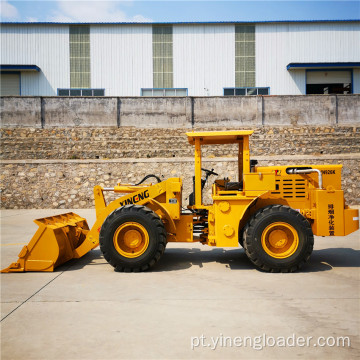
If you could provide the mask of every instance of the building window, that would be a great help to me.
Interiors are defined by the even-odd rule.
[[[90,57],[90,26],[70,26],[69,30],[70,40],[70,88],[91,88]]]
[[[58,96],[104,96],[105,94],[105,90],[103,89],[59,89],[57,90]]]
[[[173,88],[173,32],[172,26],[153,26],[152,44],[153,46],[153,84],[154,88]]]
[[[141,90],[141,96],[187,96],[187,89],[185,88],[158,88],[154,89],[148,88],[144,88],[142,89]]]
[[[270,91],[270,87],[241,87],[237,88],[224,88],[224,96],[238,96],[257,95],[269,95]]]
[[[255,26],[251,25],[240,25],[235,27],[235,87],[255,87]]]

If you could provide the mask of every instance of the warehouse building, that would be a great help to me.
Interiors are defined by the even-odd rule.
[[[91,23],[87,24],[41,23],[1,23],[1,95],[48,96],[210,96],[340,94],[360,93],[360,20],[341,21],[302,21],[218,23]]]

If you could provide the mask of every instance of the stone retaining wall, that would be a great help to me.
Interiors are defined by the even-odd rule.
[[[142,129],[131,127],[124,127],[120,128],[64,128],[46,129],[24,128],[1,128],[1,144],[0,159],[94,159],[109,158],[113,159],[126,158],[155,158],[159,157],[178,158],[193,156],[193,147],[189,145],[185,133],[189,129]],[[251,152],[252,156],[267,155],[280,155],[303,154],[313,155],[328,154],[360,153],[360,126],[342,127],[337,126],[329,127],[307,127],[279,127],[241,128],[255,130],[250,140]],[[232,156],[236,153],[235,146],[208,146],[203,148],[205,157]],[[210,129],[208,128],[194,128],[196,132]],[[220,130],[231,130],[240,128],[227,127]]]
[[[112,186],[118,182],[135,183],[147,174],[154,173],[166,177],[180,176],[184,178],[184,201],[191,191],[193,171],[193,147],[188,144],[185,134],[190,129],[180,128],[156,128],[152,129],[131,127],[75,128],[59,128],[45,129],[24,127],[26,128],[1,128],[1,171],[0,176],[1,208],[81,208],[93,206],[92,188],[97,184]],[[360,126],[304,126],[300,127],[257,127],[250,140],[251,157],[259,159],[261,165],[285,164],[296,163],[300,165],[306,164],[343,163],[343,187],[348,204],[360,204],[360,188],[358,184],[360,164]],[[236,147],[229,145],[224,146],[203,146],[204,167],[213,168],[220,174],[235,179],[237,164],[233,157],[236,153]],[[239,129],[232,127],[222,127],[221,130]],[[202,127],[193,130],[207,130],[212,128]]]
[[[192,158],[173,159],[169,158],[151,159],[95,160],[39,160],[25,161],[8,160],[1,163],[0,187],[1,195],[1,207],[5,209],[30,208],[90,208],[94,206],[92,190],[95,185],[99,184],[106,187],[113,187],[117,182],[128,183],[136,183],[149,173],[155,174],[163,178],[176,177],[182,177],[184,182],[184,196],[183,203],[187,206],[187,198],[192,189],[192,178],[194,170],[194,163]],[[358,184],[360,176],[360,159],[359,155],[303,156],[274,156],[258,157],[259,165],[308,164],[343,164],[343,189],[345,189],[345,197],[348,204],[360,204],[360,190]],[[221,175],[236,179],[237,167],[236,158],[221,158],[219,159],[204,159],[203,167],[213,169]],[[210,188],[206,187],[206,198],[208,202]],[[115,194],[107,193],[109,199],[113,199]]]

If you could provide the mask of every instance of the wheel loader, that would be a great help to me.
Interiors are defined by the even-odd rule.
[[[343,191],[341,187],[341,165],[307,165],[257,166],[256,160],[250,160],[249,139],[253,131],[186,132],[189,143],[195,147],[195,173],[193,179],[193,189],[186,209],[182,203],[182,178],[172,178],[162,181],[155,175],[148,175],[138,184],[119,184],[109,189],[98,185],[94,187],[96,222],[90,230],[84,218],[73,213],[68,213],[35,220],[39,228],[27,246],[21,250],[18,260],[2,272],[52,271],[58,266],[71,259],[80,258],[99,245],[104,258],[118,271],[135,272],[148,270],[160,260],[168,242],[199,242],[205,245],[221,247],[243,247],[247,256],[259,269],[269,272],[295,272],[309,259],[313,249],[314,236],[345,236],[359,229],[359,214],[357,209],[351,209],[345,204]],[[237,144],[238,169],[237,178],[232,181],[224,174],[220,175],[209,169],[202,168],[202,146]],[[212,204],[203,204],[203,191],[211,176],[215,177],[211,185]],[[106,192],[114,192],[120,194],[117,199],[107,203],[105,197]],[[152,177],[155,183],[143,183]]]

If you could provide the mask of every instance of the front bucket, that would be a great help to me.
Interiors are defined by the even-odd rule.
[[[85,219],[74,213],[63,214],[35,220],[34,221],[39,227],[27,246],[24,246],[19,255],[19,260],[0,272],[48,271],[53,271],[55,267],[59,266],[74,257],[73,253],[76,248],[81,245],[85,239],[89,229],[88,225]]]

